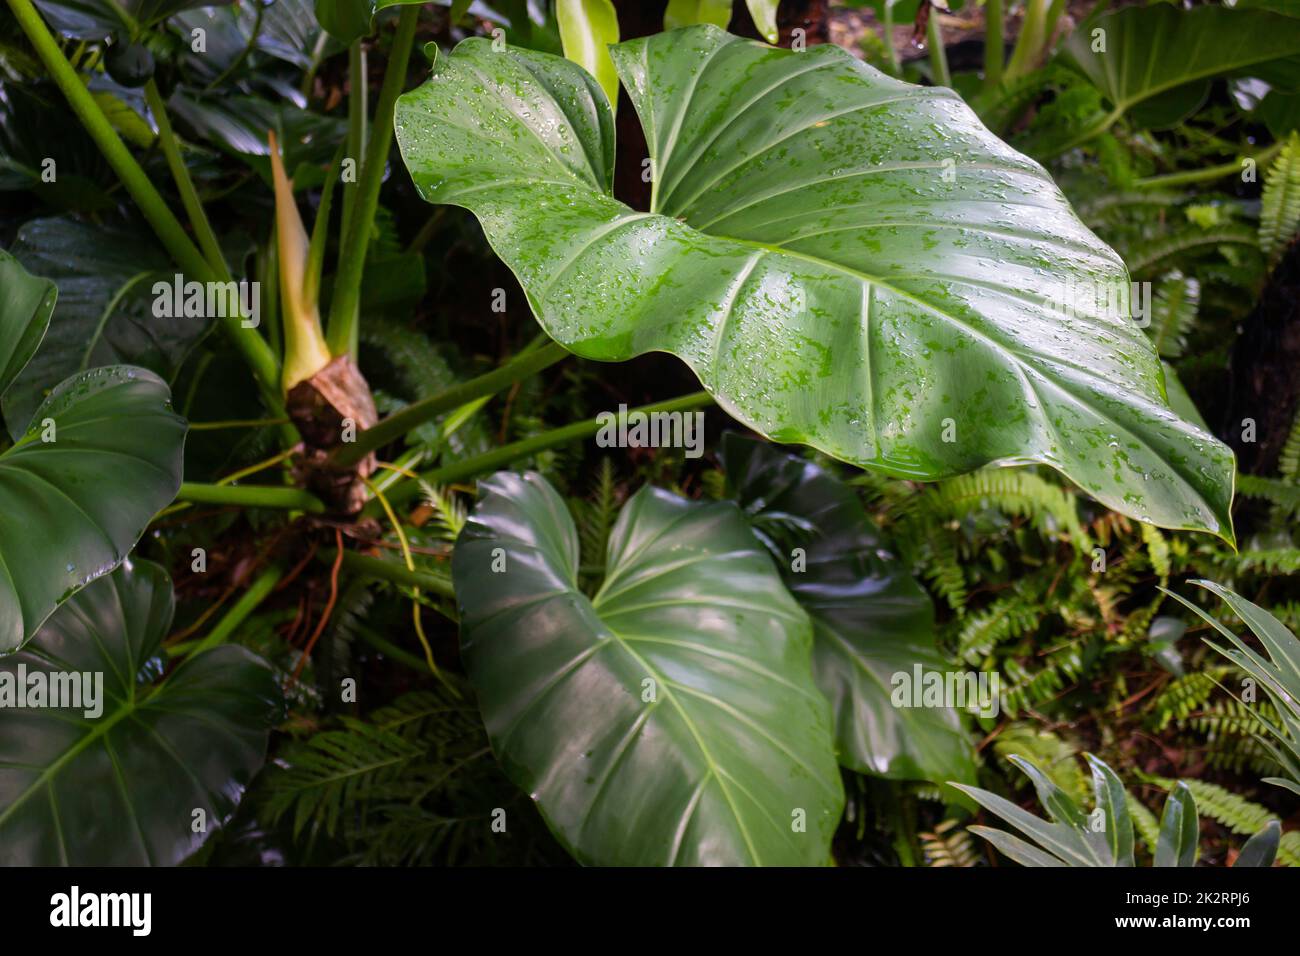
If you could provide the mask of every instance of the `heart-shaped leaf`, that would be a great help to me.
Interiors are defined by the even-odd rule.
[[[166,255],[149,236],[129,227],[89,225],[64,216],[31,220],[22,226],[12,252],[31,272],[54,281],[58,288],[58,299],[49,333],[2,403],[10,434],[19,438],[50,389],[72,374],[102,365],[129,364],[145,367],[165,378],[172,377],[211,324],[206,314],[155,314],[154,283],[163,282],[172,289],[176,271]]]
[[[276,679],[266,663],[242,647],[223,645],[193,656],[160,683],[154,683],[164,666],[160,643],[172,623],[172,584],[161,566],[140,562],[126,565],[82,590],[52,616],[25,650],[0,660],[0,701],[9,693],[0,727],[0,863],[7,865],[172,865],[190,855],[237,805],[243,790],[264,759],[269,727],[282,702]],[[46,688],[42,704],[36,706],[38,687]],[[20,694],[26,707],[14,706]]]
[[[0,302],[0,397],[4,396],[6,392],[37,350],[47,330],[57,294],[55,284],[47,279],[29,274],[18,261],[0,249],[0,289],[4,290]]]
[[[935,645],[933,604],[899,560],[885,551],[876,526],[851,488],[815,464],[781,452],[766,443],[728,432],[722,445],[728,480],[753,527],[775,555],[784,583],[814,623],[813,660],[817,684],[833,706],[839,762],[854,770],[886,777],[975,783],[973,753],[956,711],[950,707],[895,706],[893,699],[899,673],[912,685],[917,667],[929,674],[950,669]]]
[[[35,413],[29,430],[0,457],[0,654],[20,646],[64,600],[87,583],[113,570],[124,558],[155,514],[175,497],[181,481],[185,421],[171,410],[169,387],[152,372],[128,366],[113,366],[80,373],[61,383]]]
[[[647,486],[626,504],[609,538],[605,581],[591,600],[576,584],[580,553],[575,528],[562,500],[543,478],[502,472],[480,485],[481,499],[457,543],[452,568],[461,612],[463,661],[477,692],[494,751],[513,781],[533,796],[558,839],[582,862],[619,865],[712,864],[820,865],[829,859],[829,842],[843,807],[843,791],[832,748],[829,708],[812,681],[810,626],[733,504],[698,504]]]
[[[1117,10],[1099,18],[1086,29],[1073,32],[1064,44],[1065,59],[1087,76],[1109,101],[1113,113],[1101,120],[1097,132],[1108,127],[1126,112],[1138,110],[1134,121],[1147,126],[1167,126],[1183,118],[1203,101],[1211,78],[1300,52],[1300,21],[1262,11],[1206,6],[1183,11],[1163,2]]]
[[[610,196],[613,134],[608,103],[590,76],[562,59],[469,38],[438,63],[429,82],[398,100],[397,135],[408,168],[425,199],[471,208],[496,251],[518,276],[536,315],[551,336],[584,357],[615,361],[658,349],[681,356],[727,412],[775,440],[810,444],[840,459],[902,476],[934,479],[992,463],[1049,463],[1117,511],[1166,527],[1210,530],[1230,540],[1233,458],[1226,446],[1177,417],[1166,404],[1159,360],[1127,313],[1128,276],[1118,256],[1080,223],[1045,170],[992,136],[951,89],[913,87],[879,73],[833,45],[782,51],[702,25],[619,44],[611,53],[647,132],[654,182],[651,212],[636,212]]]

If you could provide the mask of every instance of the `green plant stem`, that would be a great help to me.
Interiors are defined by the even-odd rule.
[[[308,67],[304,73],[299,90],[304,100],[310,100],[315,77],[323,57],[329,38],[328,34],[321,29],[313,48]]]
[[[1106,132],[1116,122],[1124,115],[1125,109],[1117,107],[1110,112],[1102,116],[1098,120],[1065,143],[1052,149],[1050,154],[1047,158],[1053,158],[1084,144]]]
[[[428,668],[426,662],[390,642],[368,627],[360,626],[357,630],[358,635],[376,650],[393,660],[404,665],[423,676],[428,674]]]
[[[986,0],[985,9],[986,27],[984,61],[985,76],[984,81],[984,89],[995,89],[1001,82],[1003,74],[1005,58],[1004,42],[1004,16],[1002,0]]]
[[[158,126],[160,144],[191,224],[198,239],[200,248],[207,262],[224,282],[231,278],[230,271],[184,161],[166,110],[166,105],[157,87],[155,80],[151,77],[144,86],[146,102]]]
[[[449,598],[455,596],[451,578],[427,571],[409,570],[405,565],[352,551],[344,550],[342,566],[357,575],[417,588]],[[332,562],[338,554],[336,550],[321,555],[322,560]],[[422,662],[421,669],[426,669]]]
[[[359,434],[355,442],[342,446],[333,456],[335,465],[346,467],[358,462],[370,452],[400,437],[421,424],[441,414],[457,408],[475,399],[495,393],[557,362],[570,353],[554,342],[539,348],[523,352],[493,371],[445,390],[440,393],[406,407]]]
[[[1242,169],[1241,163],[1246,158],[1253,158],[1259,168],[1269,163],[1281,148],[1282,143],[1276,143],[1250,157],[1241,157],[1235,160],[1215,166],[1147,177],[1136,180],[1134,184],[1138,189],[1151,189],[1155,190],[1211,181],[1240,173]]]
[[[233,633],[273,590],[286,571],[283,566],[273,564],[265,570],[252,583],[249,588],[223,616],[206,636],[194,645],[188,656],[192,656],[225,642]]]
[[[184,270],[208,278],[211,271],[202,255],[122,141],[57,44],[30,0],[8,0],[10,8],[49,72],[51,78],[61,90],[88,133],[109,162],[172,257]]]
[[[897,77],[901,76],[901,66],[897,50],[894,45],[894,39],[893,0],[885,0],[882,9],[882,30],[884,38],[890,75]]]
[[[362,160],[366,141],[368,80],[367,73],[367,58],[363,40],[359,38],[349,46],[349,78],[350,88],[348,106],[348,131],[346,140],[347,156],[359,164]],[[340,237],[347,237],[356,203],[358,184],[354,181],[344,186],[341,228]]]
[[[1045,42],[1043,37],[1047,10],[1050,0],[1026,0],[1024,15],[1020,25],[1020,30],[1009,61],[1005,69],[1005,78],[1008,82],[1029,73]]]
[[[927,42],[929,49],[933,83],[938,86],[951,87],[952,83],[937,11],[932,9],[927,21]]]
[[[200,422],[189,422],[189,431],[221,430],[270,427],[286,424],[289,420],[283,417],[276,419],[241,419],[219,420]]]
[[[320,499],[305,490],[289,487],[245,485],[220,485],[183,482],[177,494],[177,500],[200,503],[299,510],[310,513],[322,513],[326,510]]]
[[[407,5],[402,8],[369,135],[354,206],[339,254],[339,268],[334,287],[327,333],[327,343],[333,356],[348,354],[355,358],[357,351],[361,284],[367,251],[386,164],[393,137],[395,103],[404,85],[420,9],[419,5]]]
[[[64,55],[30,0],[8,0],[11,10],[54,81],[85,128],[121,181],[162,244],[182,271],[203,281],[216,281],[220,279],[120,138],[103,112]],[[227,315],[221,323],[249,364],[265,394],[278,396],[279,380],[278,363],[266,342],[255,330],[244,329],[239,315]]]
[[[408,479],[395,485],[385,493],[391,505],[405,503],[420,492],[420,481],[433,486],[444,485],[503,467],[517,460],[556,446],[583,439],[595,434],[606,424],[607,419],[599,417],[564,426],[506,445],[483,454],[434,469],[422,474],[419,481]],[[713,398],[708,392],[701,391],[662,402],[644,406],[628,411],[647,414],[691,410],[713,403]],[[370,501],[364,510],[364,514],[378,513],[378,502]]]

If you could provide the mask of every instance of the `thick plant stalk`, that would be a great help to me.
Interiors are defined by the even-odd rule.
[[[158,125],[159,141],[191,224],[198,239],[201,250],[209,264],[225,282],[231,278],[230,271],[179,149],[179,144],[170,123],[165,104],[154,79],[150,78],[144,87],[146,102]]]
[[[901,77],[901,66],[898,53],[894,43],[893,0],[885,0],[882,9],[882,30],[888,59],[889,73],[895,77]]]
[[[30,0],[7,0],[14,15],[55,82],[86,129],[135,202],[168,253],[183,272],[201,281],[224,281],[210,265],[129,151],[62,52]],[[238,314],[228,314],[222,318],[222,326],[250,366],[268,399],[278,392],[279,366],[266,341],[254,330],[244,328]]]
[[[1194,170],[1187,170],[1141,178],[1135,181],[1133,185],[1139,189],[1151,189],[1156,190],[1212,181],[1217,179],[1238,175],[1242,172],[1242,161],[1247,158],[1253,158],[1260,169],[1267,165],[1281,149],[1283,142],[1277,142],[1250,157],[1244,156],[1226,163]]]
[[[343,555],[343,566],[352,572],[368,577],[425,590],[446,597],[454,597],[454,590],[450,578],[425,571],[407,569],[405,565],[353,551],[345,551]],[[323,556],[331,560],[338,555],[336,553]]]
[[[1004,44],[1004,13],[1002,0],[986,0],[985,8],[986,26],[984,62],[985,73],[984,84],[985,89],[995,89],[1002,81],[1005,57]]]
[[[367,93],[368,89],[367,58],[362,39],[356,39],[349,48],[349,77],[350,89],[348,107],[348,132],[346,140],[347,156],[356,164],[361,161],[367,139]],[[348,236],[357,198],[357,182],[345,184],[343,195],[341,237]]]
[[[224,643],[273,590],[286,571],[283,566],[273,564],[254,580],[247,590],[205,637],[194,645],[187,656],[191,656]]]
[[[931,9],[927,22],[926,32],[931,64],[932,78],[934,84],[938,86],[951,87],[952,83],[937,11]]]
[[[1027,0],[1025,13],[1020,32],[1010,60],[1005,69],[1005,80],[1010,81],[1030,73],[1036,66],[1055,31],[1055,25],[1064,9],[1063,0]]]
[[[309,492],[301,489],[283,486],[228,485],[182,482],[177,494],[177,500],[198,503],[298,510],[310,513],[323,513],[325,509],[321,500]]]
[[[420,8],[417,4],[402,7],[370,133],[355,199],[339,258],[339,268],[335,282],[327,333],[330,350],[336,356],[350,355],[355,358],[357,352],[360,292],[366,256],[386,163],[393,137],[395,104],[404,84]]]
[[[351,466],[381,446],[400,437],[426,421],[466,404],[475,399],[493,394],[561,360],[570,353],[554,342],[521,354],[499,368],[406,407],[359,434],[355,441],[339,448],[332,461],[338,468]]]
[[[515,461],[559,445],[586,438],[597,433],[605,425],[606,419],[599,417],[557,428],[501,447],[480,455],[466,459],[426,472],[417,480],[408,479],[395,485],[386,495],[391,504],[403,504],[419,494],[421,481],[434,486],[448,484],[501,468]],[[707,392],[701,391],[673,399],[629,410],[628,414],[639,413],[648,414],[692,410],[711,404],[714,398]],[[379,514],[377,503],[372,501],[365,508],[364,514]]]

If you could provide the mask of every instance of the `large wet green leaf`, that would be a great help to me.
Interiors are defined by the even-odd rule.
[[[775,440],[806,442],[838,458],[898,475],[932,479],[995,463],[1049,463],[1111,508],[1166,527],[1205,529],[1229,538],[1233,458],[1228,448],[1169,411],[1157,356],[1141,330],[1106,302],[1112,289],[1127,295],[1129,278],[1119,257],[1080,223],[1045,170],[992,136],[953,91],[894,81],[831,45],[796,53],[741,39],[703,25],[620,44],[612,54],[648,134],[654,170],[653,211],[635,212],[610,196],[613,133],[608,104],[592,78],[561,59],[524,50],[493,51],[488,40],[468,39],[438,63],[429,82],[399,99],[396,133],[408,168],[426,200],[464,206],[475,212],[494,248],[520,279],[535,313],[550,335],[581,356],[614,362],[656,349],[680,355],[728,412]]]
[[[63,381],[39,408],[27,429],[14,417],[8,399],[13,383],[37,351],[57,301],[54,283],[28,273],[17,260],[0,251],[0,395],[5,396],[6,424],[15,432],[16,444],[0,454],[0,654],[20,646],[64,599],[84,584],[113,569],[138,539],[149,519],[173,498],[179,486],[185,422],[170,411],[170,390],[160,379],[143,369],[121,366],[91,370]]]
[[[207,315],[155,316],[153,286],[161,280],[172,287],[176,271],[166,254],[148,234],[127,226],[92,225],[65,216],[30,220],[19,231],[13,252],[30,272],[53,281],[59,289],[51,327],[39,349],[3,400],[3,410],[12,435],[21,436],[34,412],[53,387],[72,374],[109,364],[131,364],[147,368],[169,380],[211,324]]]
[[[0,688],[55,686],[52,675],[77,675],[78,707],[6,708],[0,726],[0,865],[172,865],[186,858],[235,809],[243,790],[264,759],[269,728],[282,700],[276,679],[267,664],[243,647],[219,646],[188,659],[162,682],[155,682],[165,665],[160,644],[173,619],[172,585],[164,569],[145,561],[126,565],[82,590],[51,617],[25,650],[0,660]]]
[[[1136,111],[1134,121],[1141,125],[1164,127],[1184,118],[1204,101],[1211,78],[1300,52],[1300,21],[1262,11],[1205,6],[1183,11],[1165,3],[1125,8],[1100,17],[1086,29],[1073,32],[1064,45],[1065,56],[1105,95],[1113,110],[1105,125],[1127,112]]]
[[[34,414],[31,426],[12,448],[0,455],[0,653],[14,649],[31,637],[56,607],[84,585],[116,568],[139,538],[150,519],[173,499],[180,485],[185,422],[171,410],[169,389],[156,375],[141,368],[113,366],[79,373],[60,384]]]
[[[926,673],[951,669],[936,647],[933,604],[899,559],[885,550],[879,531],[851,488],[817,465],[779,451],[766,443],[728,432],[723,448],[728,480],[755,531],[774,554],[787,588],[810,616],[814,629],[814,670],[818,686],[832,703],[839,761],[856,771],[894,778],[975,783],[973,752],[955,709],[931,707],[895,707],[892,701],[895,674],[904,674],[911,683],[918,665]]]
[[[0,288],[3,292],[0,302],[0,398],[4,395],[36,351],[46,332],[53,309],[57,292],[55,284],[47,279],[29,274],[16,259],[0,249]]]
[[[713,864],[818,865],[829,860],[829,843],[842,809],[843,793],[832,747],[829,707],[812,682],[810,627],[734,504],[698,504],[647,486],[627,502],[609,538],[605,580],[593,599],[578,590],[578,535],[562,500],[540,476],[501,472],[481,485],[481,499],[457,543],[452,567],[461,614],[463,660],[479,697],[494,751],[513,781],[532,796],[558,838],[581,862],[618,865]]]

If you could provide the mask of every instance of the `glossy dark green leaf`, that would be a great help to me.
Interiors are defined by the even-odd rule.
[[[1084,754],[1091,771],[1096,806],[1102,809],[1105,822],[1105,832],[1112,858],[1117,866],[1134,866],[1134,831],[1124,786],[1112,769],[1093,754]]]
[[[31,220],[20,229],[13,251],[29,271],[53,281],[59,289],[50,330],[32,360],[4,399],[3,408],[11,434],[17,437],[25,431],[34,411],[53,387],[69,376],[102,365],[131,364],[147,368],[169,380],[211,324],[206,315],[155,316],[153,287],[156,281],[174,285],[175,268],[150,235],[133,227],[97,225],[62,217]]]
[[[124,13],[141,29],[146,29],[183,10],[229,4],[233,0],[34,0],[34,4],[42,13],[52,28],[66,36],[80,39],[101,40],[113,33],[124,34],[128,33],[125,21],[117,9]]]
[[[0,725],[0,865],[175,865],[199,847],[235,808],[246,785],[264,760],[270,724],[280,708],[280,690],[269,665],[241,646],[219,646],[188,659],[162,681],[155,682],[165,665],[160,645],[173,620],[172,585],[164,569],[147,562],[129,563],[85,588],[50,618],[25,650],[0,660],[0,695],[6,686],[30,692],[38,683],[53,687],[56,675],[76,674],[82,695],[76,706],[6,709]],[[196,811],[202,811],[204,828],[196,833]],[[88,687],[80,675],[92,675]]]
[[[754,529],[772,551],[787,588],[812,619],[814,630],[814,669],[818,685],[833,705],[839,761],[856,771],[894,778],[974,783],[973,753],[956,711],[950,708],[896,707],[891,700],[895,675],[903,674],[910,682],[918,665],[926,672],[944,672],[950,668],[935,645],[933,604],[900,561],[885,549],[878,529],[851,488],[817,465],[733,432],[723,436],[723,455],[731,488]]]
[[[1168,410],[1157,355],[1129,317],[1105,308],[1106,290],[1128,290],[1128,275],[1116,254],[1081,224],[1043,168],[997,140],[951,90],[916,87],[888,78],[830,44],[796,54],[699,26],[620,44],[612,54],[647,132],[655,171],[651,212],[636,212],[609,196],[613,136],[608,105],[591,77],[561,59],[468,39],[437,64],[429,82],[398,100],[397,135],[408,168],[426,200],[462,205],[475,212],[495,250],[519,277],[536,315],[551,336],[584,357],[617,362],[654,349],[683,357],[726,411],[777,441],[808,443],[844,461],[927,480],[968,471],[990,462],[1050,464],[1115,510],[1167,527],[1205,529],[1229,539],[1233,457],[1225,446]]]
[[[48,84],[23,85],[7,83],[0,101],[0,192],[26,191],[29,196],[55,209],[89,213],[101,212],[113,208],[115,201],[109,190],[118,185],[115,174],[56,88]],[[92,87],[102,84],[92,80]]]
[[[1112,107],[1111,121],[1145,104],[1147,110],[1134,116],[1138,124],[1165,125],[1178,120],[1203,99],[1210,78],[1300,52],[1300,21],[1260,10],[1237,10],[1209,5],[1183,11],[1165,2],[1113,11],[1091,22],[1088,29],[1074,31],[1063,44],[1066,60],[1078,68],[1106,96]]]
[[[0,398],[4,394],[35,353],[45,334],[54,306],[57,291],[53,281],[29,274],[18,261],[0,249],[0,330]]]
[[[1276,820],[1271,820],[1248,840],[1234,863],[1234,867],[1271,867],[1276,857],[1281,837],[1280,823]]]
[[[83,586],[117,567],[157,512],[173,500],[180,485],[185,422],[171,410],[169,388],[154,373],[130,366],[112,366],[79,373],[59,384],[35,413],[30,429],[0,457],[0,652],[14,649],[30,638],[56,607]]]
[[[479,699],[494,751],[512,780],[533,797],[556,836],[581,862],[619,865],[712,864],[820,865],[829,859],[829,843],[842,810],[843,792],[832,746],[829,708],[814,684],[811,667],[811,628],[734,504],[698,504],[647,486],[626,503],[609,538],[604,583],[590,601],[578,588],[578,534],[561,498],[540,476],[501,472],[480,486],[481,499],[457,543],[452,568],[461,611],[462,657]]]
[[[1043,803],[1053,818],[1048,820],[1038,817],[999,795],[977,787],[953,784],[981,806],[1011,825],[1038,844],[1041,850],[1010,834],[985,827],[970,827],[971,831],[988,840],[1021,865],[1034,866],[1106,867],[1116,865],[1105,834],[1088,828],[1083,810],[1030,762],[1014,755],[1010,762],[1033,777],[1041,803],[1046,795],[1052,806]]]
[[[1179,781],[1167,798],[1161,820],[1154,861],[1155,867],[1190,867],[1195,865],[1199,838],[1199,823],[1193,795],[1185,783]]]
[[[293,177],[295,190],[321,186],[336,149],[346,134],[346,121],[298,108],[287,102],[273,102],[263,97],[206,95],[187,89],[178,89],[169,100],[168,108],[178,127],[195,140],[205,142],[240,159],[256,170],[269,187],[271,180],[267,130],[276,130],[287,172]]]
[[[334,38],[346,44],[369,34],[375,5],[371,0],[315,0],[315,10],[318,23]]]

